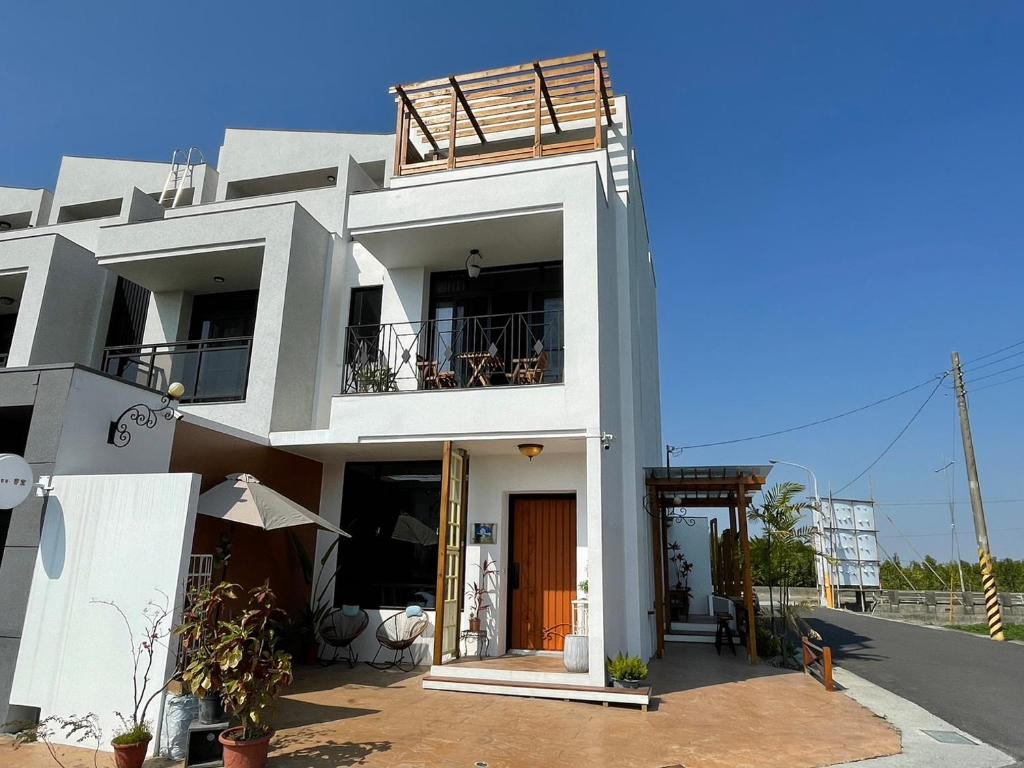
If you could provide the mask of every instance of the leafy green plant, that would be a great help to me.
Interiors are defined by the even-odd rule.
[[[199,610],[177,629],[186,641],[198,641],[193,658],[182,675],[196,695],[202,697],[213,691],[219,691],[227,712],[239,718],[242,726],[241,740],[253,740],[265,736],[269,730],[265,720],[265,713],[272,705],[281,688],[290,684],[292,679],[292,655],[277,649],[278,635],[273,624],[280,612],[276,605],[276,598],[268,583],[249,591],[247,605],[235,619],[218,619],[213,611],[225,601],[236,597],[240,588],[236,584],[222,583],[207,592],[199,602]]]
[[[647,679],[649,670],[647,666],[639,657],[631,656],[625,656],[620,651],[614,659],[608,658],[606,662],[606,669],[611,678],[617,680],[638,681]]]
[[[382,363],[378,364],[367,364],[356,371],[355,376],[359,392],[385,392],[392,391],[396,388],[395,383],[397,376],[388,365]]]
[[[129,745],[141,743],[152,738],[151,728],[148,722],[144,722],[132,724],[125,719],[121,718],[122,727],[116,730],[112,739],[112,744],[119,745]]]
[[[472,582],[467,588],[467,596],[470,601],[470,619],[479,618],[483,612],[490,608],[487,598],[491,591],[488,581],[496,576],[497,570],[495,561],[485,556],[484,560],[479,565],[480,577],[478,581]]]
[[[584,595],[589,595],[589,582],[588,578],[583,580],[578,583],[578,592]]]

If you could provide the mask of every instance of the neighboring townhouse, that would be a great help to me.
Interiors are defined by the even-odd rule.
[[[325,600],[368,610],[371,627],[355,644],[364,660],[376,652],[373,628],[412,605],[423,606],[432,626],[412,647],[416,662],[434,665],[425,686],[536,695],[540,684],[605,693],[604,657],[622,652],[650,658],[657,648],[651,518],[645,513],[645,467],[659,464],[661,451],[655,280],[627,99],[613,92],[603,52],[394,87],[396,133],[368,134],[227,129],[217,166],[65,158],[55,193],[0,189],[0,277],[0,320],[10,368],[74,362],[103,372],[89,375],[117,390],[116,404],[95,404],[99,422],[113,422],[138,390],[154,409],[172,381],[184,384],[180,420],[133,428],[132,447],[171,439],[171,447],[138,467],[85,467],[78,475],[118,473],[117,478],[55,478],[52,487],[85,506],[66,513],[88,531],[119,498],[160,498],[153,509],[118,518],[119,532],[136,551],[81,565],[95,576],[151,552],[134,588],[165,588],[178,595],[192,558],[230,549],[227,579],[256,584],[269,577],[287,608],[301,610],[314,590],[294,551],[304,546],[326,578]],[[197,496],[232,472],[248,472],[353,535],[337,544],[327,532],[264,532],[196,514]],[[39,605],[76,599],[59,582],[85,575],[65,572],[55,580],[37,561],[24,632],[47,642],[81,628]],[[589,636],[589,672],[451,663],[467,655],[558,654],[574,629]],[[42,673],[43,660],[24,641],[17,659],[12,704],[48,710],[67,700]],[[467,634],[471,607],[465,587],[485,579],[484,637]],[[143,517],[181,539],[153,542]],[[92,438],[104,452],[119,450],[100,429]],[[0,374],[0,419],[5,418],[4,374]]]

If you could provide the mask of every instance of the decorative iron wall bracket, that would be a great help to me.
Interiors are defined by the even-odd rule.
[[[157,425],[161,418],[166,421],[170,421],[176,418],[180,418],[180,414],[175,410],[172,404],[175,398],[165,395],[160,400],[161,406],[155,409],[145,403],[139,403],[131,406],[123,411],[117,419],[110,422],[107,439],[108,444],[112,445],[116,448],[124,448],[131,442],[132,438],[131,428],[152,429]]]

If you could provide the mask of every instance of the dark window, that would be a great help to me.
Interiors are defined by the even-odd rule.
[[[448,310],[454,306],[456,316],[480,316],[545,310],[545,299],[553,297],[561,298],[563,290],[563,271],[561,261],[483,269],[477,278],[470,278],[465,270],[432,274],[430,284],[430,319],[439,318],[438,309]]]
[[[366,608],[403,607],[414,603],[433,608],[435,604],[441,483],[441,461],[421,462],[347,463],[345,472],[340,526],[351,535],[352,539],[342,539],[338,549],[339,570],[335,590],[335,604],[352,604]]]
[[[6,355],[10,350],[17,318],[17,314],[2,314],[0,317],[0,355]]]
[[[28,406],[0,407],[0,453],[11,453],[24,456],[32,413],[32,408]],[[2,562],[5,544],[12,516],[12,509],[0,509],[0,562]]]
[[[189,340],[230,338],[252,336],[254,330],[258,296],[258,290],[250,290],[224,293],[196,295],[193,300]]]
[[[380,327],[382,295],[382,286],[352,288],[350,304],[347,359],[350,363],[359,359],[365,360],[376,356]]]
[[[150,296],[150,291],[120,276],[117,278],[106,342],[106,346],[141,345]]]

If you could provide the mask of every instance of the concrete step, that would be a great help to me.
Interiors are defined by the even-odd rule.
[[[612,703],[639,706],[646,712],[650,698],[650,686],[636,689],[532,683],[517,683],[500,680],[455,678],[429,675],[423,678],[422,687],[427,690],[451,691],[577,701],[601,702],[606,705]]]
[[[714,643],[715,639],[715,631],[673,631],[664,635],[665,642],[709,643]]]

